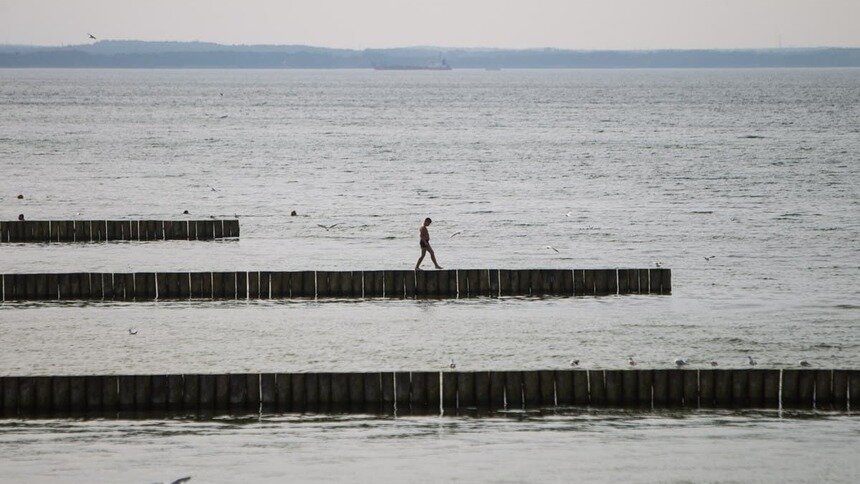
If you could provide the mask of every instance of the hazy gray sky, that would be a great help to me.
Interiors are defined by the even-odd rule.
[[[275,0],[0,0],[0,43],[55,45],[87,42],[86,33],[91,32],[101,39],[196,40],[235,44],[300,44],[355,48],[426,45],[476,47],[553,47],[577,49],[750,48],[784,46],[860,46],[860,0]]]

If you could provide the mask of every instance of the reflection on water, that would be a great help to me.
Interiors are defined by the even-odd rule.
[[[199,419],[134,420],[130,419],[0,421],[0,475],[9,480],[46,480],[68,482],[84,480],[152,482],[191,475],[199,482],[307,480],[381,480],[554,481],[614,481],[651,482],[668,480],[794,482],[817,480],[848,483],[857,477],[860,465],[856,459],[860,422],[856,417],[819,412],[744,411],[628,411],[573,409],[556,411],[538,410],[451,417],[307,414],[275,415],[269,414]]]

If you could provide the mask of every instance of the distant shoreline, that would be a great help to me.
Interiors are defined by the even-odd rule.
[[[654,71],[663,70],[667,71],[748,70],[845,70],[860,69],[859,66],[760,66],[743,67],[731,66],[709,67],[516,67],[496,69],[490,69],[475,67],[457,68],[442,72],[430,70],[383,70],[381,77],[391,72],[428,73],[427,75],[439,74],[440,76],[449,75],[457,71],[472,72],[485,71],[495,73],[510,71]],[[0,70],[87,70],[95,71],[100,70],[120,70],[133,71],[137,70],[164,71],[225,71],[229,70],[242,71],[361,71],[373,72],[374,68],[360,67],[283,67],[279,68],[267,67],[112,67],[46,66],[8,66],[0,65]]]
[[[427,47],[351,50],[302,46],[239,46],[191,42],[100,41],[95,43],[61,47],[0,45],[0,68],[92,68],[179,69],[372,69],[374,65],[423,66],[443,58],[454,70],[465,69],[501,70],[508,69],[665,69],[706,68],[841,68],[860,67],[860,48],[803,48],[723,50],[581,51],[554,49],[464,49]]]

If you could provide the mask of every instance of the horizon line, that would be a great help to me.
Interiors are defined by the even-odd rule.
[[[106,42],[174,43],[181,44],[201,43],[227,47],[305,47],[338,50],[364,51],[371,50],[408,49],[493,50],[538,51],[552,50],[582,52],[643,52],[666,51],[758,51],[834,49],[860,49],[860,46],[831,45],[784,46],[762,47],[667,47],[645,48],[579,48],[544,46],[540,47],[503,47],[481,46],[477,47],[430,45],[410,45],[379,47],[341,47],[296,43],[226,43],[204,40],[153,40],[131,39],[100,39],[95,42],[89,43],[65,44],[44,44],[0,43],[0,47],[54,48],[87,47]]]

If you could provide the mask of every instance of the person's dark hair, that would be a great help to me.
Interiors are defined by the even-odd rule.
[[[425,218],[424,225],[428,225],[432,223],[432,222],[431,218],[427,217],[429,218]]]

